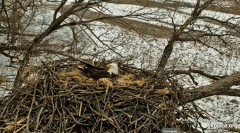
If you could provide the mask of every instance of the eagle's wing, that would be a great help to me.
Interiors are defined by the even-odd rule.
[[[94,67],[90,67],[86,66],[82,68],[79,68],[86,76],[94,79],[97,80],[101,78],[110,78],[111,76],[107,70],[100,68]]]

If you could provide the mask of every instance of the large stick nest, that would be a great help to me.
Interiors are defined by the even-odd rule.
[[[37,70],[38,75],[34,82],[26,82],[22,88],[16,89],[9,95],[0,99],[0,132],[24,132],[22,131],[31,132],[35,131],[42,132],[114,132],[161,132],[161,128],[168,127],[178,128],[182,130],[189,131],[193,130],[193,125],[188,121],[189,113],[186,113],[187,108],[183,106],[179,109],[182,99],[180,90],[176,88],[180,86],[166,86],[162,88],[155,88],[151,83],[143,86],[131,85],[127,85],[123,86],[113,83],[113,88],[105,95],[105,86],[99,86],[92,82],[81,81],[72,79],[68,81],[67,85],[62,83],[61,80],[57,74],[59,71],[59,65],[53,65],[51,66],[45,66]]]

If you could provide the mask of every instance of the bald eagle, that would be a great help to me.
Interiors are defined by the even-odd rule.
[[[106,65],[106,67],[107,69],[100,68],[93,66],[89,64],[85,64],[85,66],[83,68],[79,67],[79,68],[84,74],[86,76],[93,79],[98,80],[102,78],[115,78],[118,74],[118,67],[117,63],[113,63]]]
[[[107,94],[109,89],[109,88],[113,88],[113,84],[110,80],[117,77],[118,73],[118,67],[117,63],[113,63],[106,65],[106,68],[108,69],[99,68],[94,66],[87,63],[82,62],[86,65],[83,68],[79,67],[79,68],[83,73],[86,77],[93,78],[91,79],[97,80],[97,86],[98,86],[102,84],[104,85],[106,89],[105,94]]]

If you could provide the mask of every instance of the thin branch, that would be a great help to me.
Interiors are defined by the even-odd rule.
[[[190,68],[189,70],[172,70],[167,72],[167,74],[171,74],[169,73],[179,75],[180,74],[184,74],[188,75],[192,73],[198,74],[202,76],[206,77],[210,79],[217,80],[225,77],[226,76],[213,75],[206,73],[205,72],[201,70],[193,69]]]
[[[55,11],[53,17],[53,21],[55,21],[57,16],[57,14],[62,7],[64,6],[67,1],[68,0],[62,0],[60,4]]]

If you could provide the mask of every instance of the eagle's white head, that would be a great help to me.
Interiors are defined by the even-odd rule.
[[[118,64],[116,63],[110,63],[112,64],[108,64],[106,67],[108,68],[108,72],[112,75],[113,74],[118,75]]]

